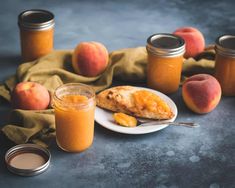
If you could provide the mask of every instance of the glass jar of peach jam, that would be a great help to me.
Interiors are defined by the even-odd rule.
[[[222,90],[222,94],[226,96],[235,96],[235,35],[223,35],[219,37],[218,37],[216,41],[215,50],[216,50],[215,69],[215,75],[214,75],[219,82],[221,86]]]
[[[53,46],[54,24],[54,16],[51,12],[44,10],[39,10],[34,9],[30,10],[27,10],[21,13],[18,17],[18,23],[20,30],[21,52],[23,62],[24,61],[32,61],[51,52],[53,50]]]
[[[147,85],[151,88],[157,90],[166,94],[172,93],[178,90],[179,85],[180,81],[183,62],[183,55],[185,51],[185,43],[183,39],[177,36],[171,34],[161,33],[159,34],[155,34],[151,36],[147,39],[147,44],[146,48],[148,53],[147,76]]]
[[[56,89],[53,96],[53,100],[52,105],[55,111],[56,135],[56,140],[59,147],[65,151],[70,152],[80,152],[87,149],[92,145],[94,134],[94,116],[96,103],[95,100],[95,93],[93,89],[89,86],[82,84],[71,83],[63,85]]]

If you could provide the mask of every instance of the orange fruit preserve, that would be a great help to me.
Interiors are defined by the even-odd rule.
[[[221,86],[223,96],[235,96],[235,35],[222,35],[216,39],[216,44],[215,49],[216,53],[215,64],[215,73],[214,75],[215,77],[219,82]]]
[[[113,117],[116,123],[122,126],[127,127],[136,127],[137,125],[137,119],[135,117],[128,115],[124,113],[118,112],[119,113],[115,113],[114,112]]]
[[[38,10],[34,9],[32,10],[27,10],[21,13],[18,17],[18,23],[20,30],[21,52],[23,60],[24,61],[32,61],[37,59],[49,53],[53,50],[53,46],[54,26],[54,16],[51,12],[44,10]]]
[[[152,35],[147,39],[147,43],[146,48],[148,53],[147,76],[147,85],[151,88],[157,90],[166,94],[172,93],[177,91],[179,86],[183,61],[183,55],[185,51],[185,43],[183,39],[175,35],[164,33],[161,33]]]
[[[93,141],[94,133],[94,122],[95,104],[95,100],[94,96],[90,98],[84,95],[76,94],[65,94],[59,98],[59,100],[54,99],[53,106],[55,111],[56,133],[56,140],[59,147],[64,150],[70,152],[80,152],[90,147]]]
[[[149,55],[148,58],[147,80],[147,85],[151,88],[158,90],[166,94],[172,93],[178,90],[179,85],[181,76],[181,72],[183,63],[183,56],[174,57],[170,58],[159,57],[151,55]]]
[[[20,33],[21,41],[21,52],[23,61],[32,61],[52,52],[53,48],[53,39],[54,29],[52,28],[49,29],[44,31],[30,31],[22,29],[21,29]]]
[[[171,110],[169,106],[158,96],[155,94],[145,90],[140,90],[133,93],[134,100],[137,108],[137,109],[142,110],[146,109],[150,112],[158,113],[165,112],[169,112]]]
[[[57,106],[55,109],[56,131],[56,137],[58,145],[63,149],[67,151],[76,152],[82,151],[88,148],[92,144],[94,132],[94,113],[95,109],[94,106],[86,107],[78,109],[75,107],[71,106],[67,108]],[[88,99],[86,96],[76,95],[68,95],[63,97],[62,96],[62,100],[67,103],[72,103],[88,105]]]

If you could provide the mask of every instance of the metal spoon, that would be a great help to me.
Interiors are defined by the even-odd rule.
[[[178,122],[162,121],[154,121],[146,122],[142,122],[138,120],[138,125],[136,126],[148,126],[161,125],[166,124],[178,126],[184,126],[192,128],[200,127],[200,125],[196,123],[190,122]]]

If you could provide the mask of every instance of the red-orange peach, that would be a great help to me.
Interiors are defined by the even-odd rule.
[[[97,76],[103,72],[106,68],[108,64],[109,59],[109,55],[107,50],[105,46],[103,44],[96,42],[81,42],[75,49],[72,56],[72,63],[74,70],[77,74],[89,77],[93,77]]]
[[[205,49],[205,40],[203,35],[198,29],[191,27],[182,27],[173,32],[173,34],[174,34],[181,37],[185,40],[186,50],[186,51],[184,55],[185,58],[194,57],[200,53]]]
[[[50,102],[50,96],[48,91],[45,87],[38,83],[34,82],[20,82],[22,83],[18,83],[12,92],[11,97],[11,102],[13,107],[15,108],[27,110],[42,110],[47,108]]]
[[[213,76],[206,74],[198,74],[188,78],[183,84],[182,89],[182,93],[183,99],[188,108],[192,110],[193,112],[201,114],[207,113],[212,111],[218,104],[221,98],[221,88],[219,83]]]

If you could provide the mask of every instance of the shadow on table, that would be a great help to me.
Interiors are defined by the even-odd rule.
[[[1,66],[5,65],[5,66],[14,64],[19,65],[22,63],[21,56],[18,54],[0,54],[0,64]]]
[[[0,73],[1,71],[0,78],[0,82],[2,82],[10,76],[15,73],[16,69],[21,63],[21,57],[17,54],[6,54],[1,53],[0,56]],[[15,144],[8,139],[7,138],[2,132],[1,130],[0,132],[0,163],[1,169],[0,171],[7,171],[5,165],[5,159],[4,161],[5,152],[11,147],[15,145]],[[1,97],[0,102],[0,129],[5,125],[7,124],[9,120],[9,116],[11,109],[11,107],[9,103],[3,99]]]
[[[10,104],[2,99],[0,99],[0,106],[1,104],[0,111],[0,131],[1,129],[1,128],[9,122],[9,116],[12,109],[11,108]],[[12,146],[15,144],[8,139],[7,138],[2,132],[1,130],[0,133],[0,153],[4,152]]]
[[[20,56],[16,54],[8,55],[4,54],[0,54],[0,72],[1,70],[0,81],[2,82],[6,79],[11,75],[14,74],[17,68],[22,62],[21,63],[21,58]]]
[[[156,137],[157,134],[162,134],[164,130],[154,132],[145,134],[136,134],[138,135],[132,134],[126,134],[115,132],[111,130],[107,129],[103,127],[97,123],[95,125],[95,134],[100,135],[98,136],[103,138],[101,139],[107,140],[111,140],[115,141],[116,140],[121,140],[130,141],[139,140],[137,141],[143,140],[147,138],[150,139]]]

